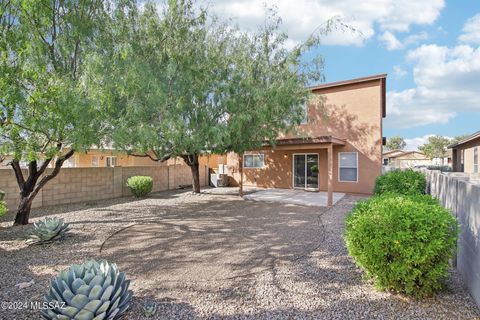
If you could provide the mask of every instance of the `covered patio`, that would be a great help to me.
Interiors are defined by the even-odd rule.
[[[318,206],[323,207],[330,206],[328,202],[328,192],[316,192],[294,189],[279,189],[273,188],[258,191],[244,196],[244,199],[254,201],[271,202],[289,204],[294,204],[308,206]],[[345,193],[332,192],[332,205],[336,203],[344,197]]]

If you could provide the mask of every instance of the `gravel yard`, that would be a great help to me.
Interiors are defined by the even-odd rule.
[[[41,301],[48,287],[49,279],[73,263],[80,263],[87,258],[104,258],[116,263],[132,279],[131,288],[134,292],[134,301],[124,319],[143,319],[141,306],[145,300],[156,300],[158,304],[156,319],[224,318],[229,319],[281,319],[480,319],[480,312],[465,290],[458,275],[452,271],[447,291],[429,299],[417,301],[389,293],[375,291],[371,285],[362,280],[362,275],[348,256],[342,238],[344,217],[360,197],[347,195],[331,209],[286,204],[246,201],[234,195],[205,193],[196,196],[186,191],[173,191],[155,194],[144,200],[126,198],[83,204],[36,209],[32,213],[32,222],[48,215],[62,216],[72,227],[71,236],[61,243],[44,246],[27,246],[22,238],[27,227],[10,227],[13,215],[3,217],[0,224],[0,301]],[[0,310],[0,319],[36,319],[39,313],[34,310]],[[14,285],[34,279],[35,284],[19,290]]]

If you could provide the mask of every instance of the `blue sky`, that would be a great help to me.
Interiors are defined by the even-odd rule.
[[[388,72],[387,87],[387,118],[384,123],[384,136],[399,135],[407,139],[408,148],[414,149],[431,135],[437,134],[451,137],[480,130],[480,1],[466,0],[461,1],[443,0],[340,0],[266,0],[267,6],[276,6],[283,21],[283,27],[288,33],[293,43],[304,40],[315,28],[328,19],[337,17],[360,32],[355,33],[336,31],[325,38],[324,43],[312,53],[325,56],[325,82],[342,80]],[[266,1],[248,0],[212,0],[213,6],[221,17],[233,17],[240,27],[250,29],[262,22],[264,13],[262,4]]]

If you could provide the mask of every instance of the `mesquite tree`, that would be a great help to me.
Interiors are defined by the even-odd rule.
[[[57,175],[65,161],[72,157],[75,151],[86,150],[94,143],[98,143],[102,128],[97,111],[89,100],[82,84],[83,64],[84,57],[96,48],[96,36],[101,33],[102,24],[107,18],[107,9],[102,0],[78,0],[70,1],[48,0],[11,0],[0,3],[0,46],[1,50],[0,63],[0,153],[13,158],[10,164],[15,173],[20,192],[20,202],[16,213],[15,224],[27,224],[32,202],[42,187]],[[27,170],[22,170],[21,163],[26,163]]]

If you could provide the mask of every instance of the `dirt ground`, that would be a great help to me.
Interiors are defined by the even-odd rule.
[[[48,288],[49,280],[61,270],[74,263],[82,263],[86,258],[106,259],[117,264],[131,280],[134,299],[125,319],[143,319],[142,306],[145,301],[154,300],[159,304],[155,319],[258,319],[373,319],[472,319],[480,317],[480,312],[465,290],[459,276],[452,270],[448,290],[429,299],[418,301],[385,292],[376,292],[370,283],[363,281],[361,273],[348,256],[343,241],[344,217],[360,197],[348,195],[331,209],[285,204],[246,201],[234,195],[203,194],[193,195],[187,191],[173,191],[155,194],[144,200],[125,198],[74,205],[52,207],[32,210],[32,222],[47,216],[61,216],[72,226],[71,236],[60,243],[43,246],[27,246],[24,241],[24,233],[29,227],[11,227],[13,215],[3,217],[0,224],[0,301],[40,301]],[[0,319],[34,319],[38,317],[38,310],[0,310]],[[32,281],[34,285],[21,289],[15,288],[16,283]]]

